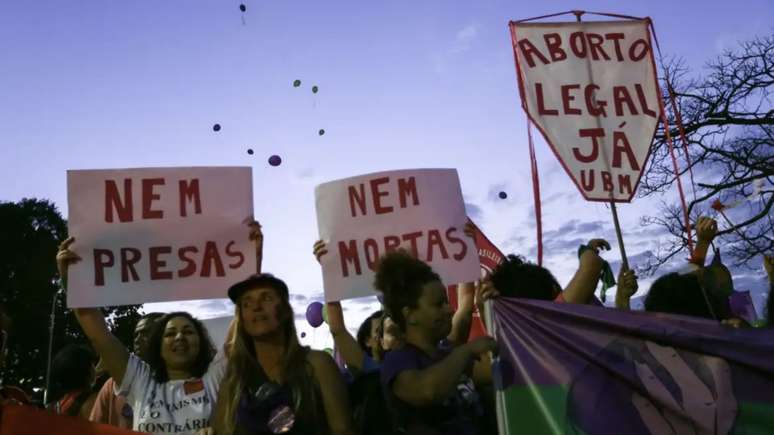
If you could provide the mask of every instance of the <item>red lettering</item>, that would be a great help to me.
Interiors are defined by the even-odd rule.
[[[458,245],[461,250],[452,256],[456,261],[460,261],[465,258],[467,251],[467,246],[465,242],[461,239],[455,236],[454,234],[458,229],[455,227],[450,227],[445,234],[446,238],[453,244]]]
[[[446,240],[450,241],[451,243],[460,247],[460,251],[455,254],[452,254],[452,258],[453,258],[457,261],[462,261],[462,260],[468,252],[468,246],[465,241],[454,235],[457,231],[457,227],[450,227],[446,232]]]
[[[428,231],[427,255],[426,260],[427,262],[431,262],[433,259],[434,246],[436,246],[440,249],[441,256],[444,260],[449,258],[446,248],[443,243],[440,232],[434,229]]]
[[[379,248],[377,243],[374,239],[370,238],[365,240],[364,244],[364,248],[366,260],[368,266],[372,271],[376,271],[376,265],[379,259]]]
[[[194,214],[202,214],[201,205],[199,183],[199,179],[194,179],[189,181],[185,180],[179,180],[179,194],[180,216],[185,217],[187,216],[187,210],[186,203],[192,201],[194,202]]]
[[[633,193],[630,176],[625,174],[618,174],[619,193],[624,194],[624,188],[627,194],[631,195]]]
[[[400,208],[406,208],[407,204],[407,199],[410,195],[413,205],[418,207],[419,203],[419,198],[417,192],[415,178],[410,176],[408,180],[404,179],[398,179],[398,189],[400,201]]]
[[[641,108],[645,114],[650,116],[654,118],[657,116],[655,111],[649,108],[645,94],[643,88],[641,84],[634,84],[635,88]]]
[[[597,34],[593,33],[589,33],[585,36],[587,36],[589,51],[591,55],[594,60],[600,60],[600,58],[604,58],[606,60],[611,60],[607,53],[603,50],[602,45],[604,43],[604,39],[602,35]]]
[[[359,186],[359,193],[355,188],[355,186],[349,186],[348,189],[349,198],[351,213],[352,218],[357,216],[355,207],[356,203],[359,207],[361,215],[366,215],[366,200],[365,196],[364,185],[361,183]]]
[[[213,241],[207,241],[205,245],[202,262],[202,267],[200,275],[202,277],[207,277],[211,276],[211,270],[214,265],[215,268],[215,273],[217,277],[221,277],[225,276],[225,272],[223,264],[215,242]]]
[[[585,58],[587,54],[586,38],[584,37],[584,33],[579,31],[580,32],[575,32],[570,35],[570,47],[573,54],[579,58]],[[580,41],[580,46],[577,45]]]
[[[105,221],[109,223],[113,223],[113,208],[115,208],[120,222],[129,222],[133,221],[132,181],[131,179],[124,179],[124,200],[122,203],[115,180],[105,180]]]
[[[629,93],[625,86],[614,86],[613,91],[614,107],[615,105],[616,116],[624,116],[623,111],[623,103],[626,103],[631,115],[637,115],[638,113]]]
[[[567,115],[581,115],[581,110],[579,109],[570,107],[570,102],[576,99],[574,96],[570,94],[570,91],[574,89],[580,89],[580,85],[576,84],[566,85],[561,86],[561,93],[563,105],[564,113]]]
[[[376,214],[383,214],[391,212],[394,210],[392,206],[382,206],[381,197],[388,195],[388,192],[379,190],[379,186],[389,182],[389,177],[381,177],[376,179],[370,180],[370,184],[372,197],[374,203],[374,207]]]
[[[634,170],[638,170],[640,169],[626,135],[623,131],[613,131],[613,157],[612,166],[616,168],[621,168],[622,164],[622,154],[625,154],[630,167]]]
[[[620,40],[624,39],[624,33],[605,33],[605,39],[613,41],[616,54],[616,60],[620,62],[624,61],[624,56],[621,50],[620,44]]]
[[[186,266],[182,269],[178,270],[178,277],[188,277],[194,275],[196,272],[196,263],[194,260],[187,256],[187,253],[197,254],[198,250],[195,246],[189,246],[178,249],[178,256],[182,261],[186,262]]]
[[[599,86],[592,84],[586,86],[585,91],[585,98],[587,109],[590,115],[597,117],[601,115],[605,118],[607,116],[605,108],[607,104],[605,101],[596,101],[596,91],[600,90]]]
[[[395,250],[399,247],[401,243],[401,239],[399,237],[389,235],[391,236],[385,236],[384,238],[385,252],[390,252]]]
[[[564,60],[568,57],[566,53],[561,47],[561,36],[557,33],[550,33],[544,35],[544,39],[550,55],[552,61],[559,61]]]
[[[544,55],[540,53],[538,49],[527,39],[523,39],[518,42],[518,45],[522,52],[522,55],[526,61],[529,67],[535,67],[535,62],[532,55],[534,55],[544,64],[549,64],[550,62]]]
[[[121,258],[121,278],[122,282],[129,282],[131,277],[131,281],[139,281],[140,279],[134,265],[141,260],[141,253],[138,249],[132,248],[123,248],[120,250]]]
[[[588,192],[593,191],[595,183],[594,169],[589,170],[588,181],[586,178],[586,170],[581,170],[581,185],[584,190]]]
[[[153,200],[159,200],[160,195],[154,193],[154,187],[160,185],[166,184],[163,178],[155,178],[151,179],[142,179],[142,215],[143,219],[163,219],[163,211],[151,209]]]
[[[558,115],[558,110],[554,109],[546,109],[545,106],[543,92],[543,87],[541,83],[535,83],[535,88],[538,110],[539,115]]]
[[[411,244],[411,251],[414,256],[418,258],[417,238],[421,237],[423,233],[421,231],[417,232],[414,232],[401,235],[403,241],[409,241]]]
[[[629,51],[629,58],[633,61],[639,61],[643,59],[647,54],[649,50],[649,46],[648,42],[643,39],[639,39],[630,46]],[[640,51],[638,53],[637,50],[639,47]]]
[[[161,259],[160,256],[171,253],[171,247],[167,246],[149,247],[150,265],[150,280],[163,280],[172,279],[173,275],[171,271],[160,270],[166,266],[166,261]]]
[[[232,258],[238,258],[237,262],[227,265],[231,269],[235,269],[239,268],[243,264],[245,260],[245,256],[239,251],[231,251],[232,247],[237,243],[234,241],[230,241],[226,246],[225,250],[227,255]]]
[[[580,162],[587,163],[595,161],[598,157],[600,144],[597,138],[604,137],[604,129],[600,128],[593,128],[591,129],[579,129],[579,135],[581,138],[590,137],[592,140],[592,150],[588,155],[584,155],[581,153],[579,148],[575,147],[572,149],[574,157]]]
[[[114,263],[114,257],[112,251],[104,249],[94,249],[93,252],[94,265],[95,277],[95,286],[103,286],[105,282],[104,277],[104,267],[113,267]]]
[[[352,262],[354,266],[356,275],[361,275],[362,273],[356,242],[355,240],[351,240],[348,245],[342,241],[338,241],[339,255],[341,261],[342,273],[344,277],[349,277],[349,270],[346,262]]]
[[[605,171],[601,171],[601,175],[603,187],[604,191],[608,192],[612,192],[613,190],[612,176],[609,172]]]

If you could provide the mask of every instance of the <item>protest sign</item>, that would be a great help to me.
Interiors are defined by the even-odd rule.
[[[252,175],[250,167],[197,167],[193,168],[158,168],[68,171],[69,235],[76,237],[71,249],[83,259],[70,267],[67,301],[69,307],[89,307],[191,299],[222,298],[231,284],[256,271],[256,264],[246,220],[252,218]]]
[[[384,253],[402,247],[430,265],[445,283],[474,281],[479,275],[478,258],[473,240],[464,235],[463,228],[467,220],[457,172],[452,169],[420,169],[376,173],[323,183],[315,189],[318,226],[320,238],[327,243],[329,253],[321,258],[326,302],[374,294],[373,280],[376,263]]]
[[[633,196],[646,163],[660,114],[659,92],[647,20],[623,21],[538,23],[526,22],[512,22],[511,27],[518,79],[523,108],[540,131],[584,198],[593,201],[629,202]]]

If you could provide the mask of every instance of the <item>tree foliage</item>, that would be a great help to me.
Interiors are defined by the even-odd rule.
[[[774,34],[741,43],[735,50],[727,50],[706,65],[706,74],[700,78],[691,74],[683,62],[675,59],[665,63],[663,74],[671,84],[679,114],[671,106],[669,90],[665,88],[663,98],[669,126],[669,134],[674,142],[690,217],[693,223],[700,215],[714,215],[720,224],[719,237],[725,254],[729,254],[736,266],[744,266],[754,257],[774,251],[774,221],[771,214],[774,197],[774,107],[771,96],[774,91]],[[641,197],[659,196],[668,190],[675,189],[676,176],[667,143],[667,132],[661,122],[654,141],[650,164],[638,189]],[[683,251],[688,242],[682,209],[679,204],[663,202],[659,215],[643,217],[643,224],[661,226],[671,234],[670,242],[661,247],[644,271],[651,272]],[[681,139],[681,131],[676,123],[681,115],[685,144]]]
[[[3,369],[3,383],[18,385],[29,391],[44,387],[49,339],[49,328],[53,299],[58,290],[55,256],[60,242],[67,237],[66,223],[53,204],[45,200],[25,199],[17,203],[10,202],[0,203],[0,247],[0,299],[11,321],[8,345],[8,352]],[[55,327],[53,337],[54,354],[67,344],[75,342],[88,343],[73,314],[65,306],[65,295],[60,293],[54,313]],[[131,346],[134,324],[139,319],[138,306],[109,307],[105,311],[110,320],[110,327],[125,345]]]

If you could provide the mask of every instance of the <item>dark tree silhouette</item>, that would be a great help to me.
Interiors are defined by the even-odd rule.
[[[745,266],[751,258],[774,251],[774,222],[772,210],[774,194],[774,105],[771,97],[774,90],[774,34],[743,42],[734,50],[727,50],[706,65],[706,74],[702,77],[691,76],[683,61],[675,60],[666,61],[662,75],[668,77],[673,87],[679,115],[672,108],[669,94],[665,88],[663,98],[682,178],[691,221],[695,222],[700,215],[716,215],[723,252],[737,266]],[[658,267],[684,251],[688,241],[682,210],[679,204],[663,202],[658,216],[643,216],[643,224],[661,226],[671,234],[670,241],[659,248],[649,263],[640,271],[651,274]],[[642,197],[654,197],[676,188],[676,178],[666,140],[666,132],[661,122],[654,141],[650,165],[643,177],[638,194]],[[681,114],[685,144],[681,140],[681,133],[675,122]]]
[[[8,352],[2,374],[3,383],[20,386],[29,392],[34,388],[44,388],[49,337],[49,323],[53,298],[58,290],[55,256],[60,242],[67,236],[66,223],[53,204],[46,200],[24,199],[18,203],[0,202],[0,293],[0,301],[4,306],[11,323],[8,346]],[[60,294],[55,312],[55,325],[53,345],[54,353],[69,343],[88,343],[71,311],[65,308],[65,294]],[[134,325],[139,317],[138,306],[109,307],[105,310],[111,329],[125,345],[131,346]]]

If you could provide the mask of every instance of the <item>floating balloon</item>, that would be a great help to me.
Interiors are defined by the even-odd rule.
[[[325,134],[325,130],[324,129],[320,129],[318,132],[319,137],[320,136],[323,136]]]
[[[268,159],[268,163],[272,166],[278,166],[281,164],[282,160],[279,155],[273,155]]]
[[[316,85],[312,87],[312,92],[316,94],[317,93],[319,89],[318,86],[317,87]]]
[[[308,322],[312,327],[316,328],[320,326],[323,322],[323,313],[322,315],[323,304],[319,302],[315,301],[310,304],[307,308],[306,313],[306,318]]]
[[[300,338],[304,338],[306,337],[306,333],[305,332],[301,332],[300,336],[302,337]]]
[[[249,155],[253,155],[254,153],[253,148],[252,150],[251,148],[247,150],[247,152]]]
[[[500,199],[506,199],[507,197],[507,193],[503,191],[499,192],[499,195],[498,195]]]
[[[241,12],[245,12],[246,10],[246,6],[245,4],[241,4],[240,3],[239,8]]]
[[[221,127],[220,124],[217,123],[213,125],[213,131],[217,132],[220,131]]]
[[[298,79],[293,82],[293,87],[299,87],[301,84],[301,80],[298,80]]]

